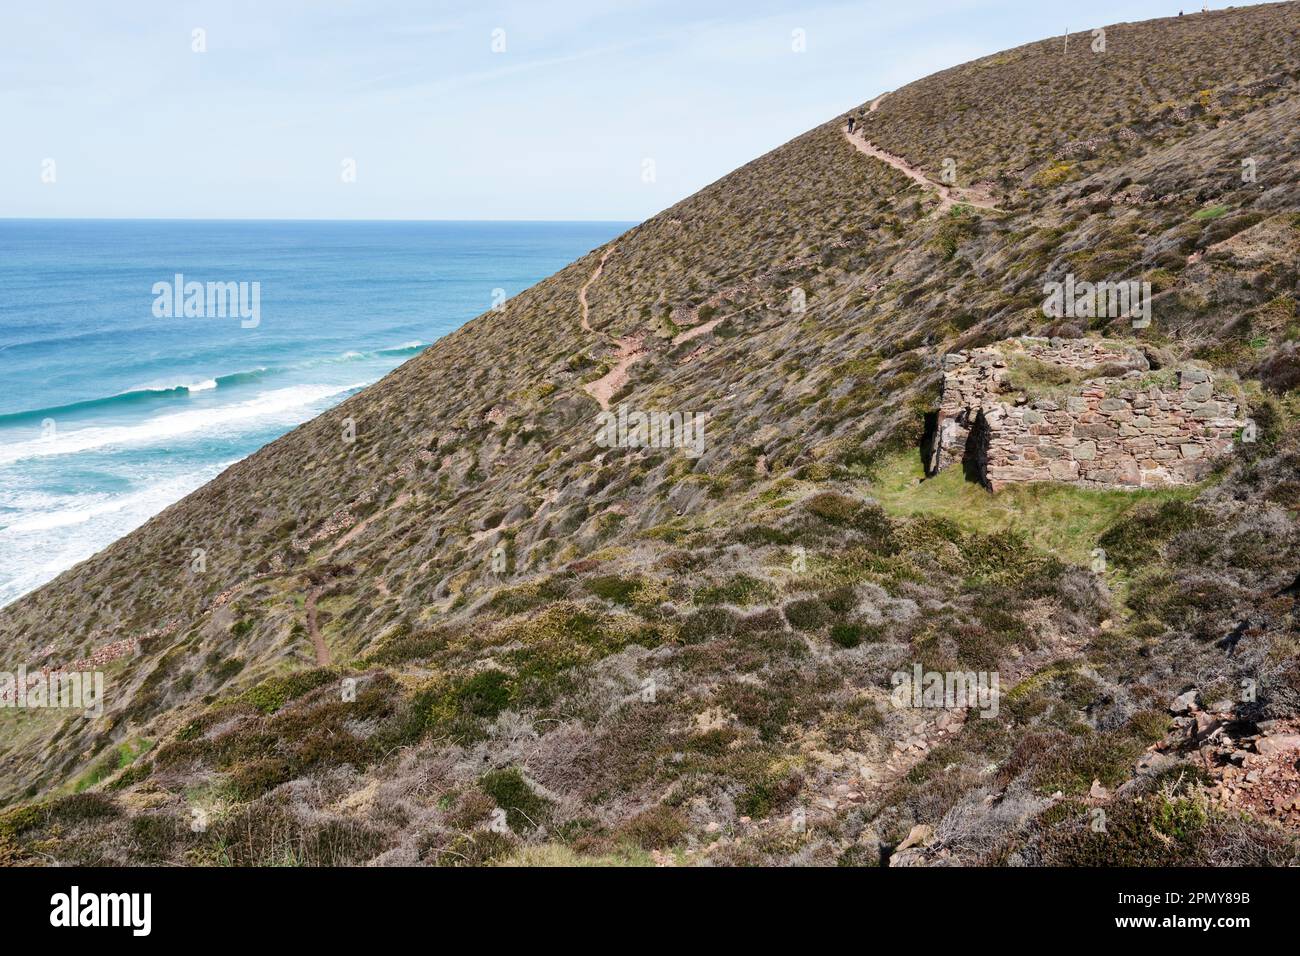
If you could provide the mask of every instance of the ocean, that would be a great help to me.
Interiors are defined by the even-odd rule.
[[[631,227],[613,222],[411,222],[0,220],[0,605],[8,603],[106,546],[265,444],[379,378],[460,325]]]

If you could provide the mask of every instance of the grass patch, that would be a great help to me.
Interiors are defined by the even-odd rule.
[[[1173,499],[1154,506],[1145,505],[1126,515],[1100,538],[1100,544],[1105,550],[1109,560],[1126,567],[1133,568],[1159,559],[1164,544],[1177,533],[1210,524],[1213,517],[1183,500]]]
[[[1088,489],[1054,483],[1033,483],[991,494],[976,483],[966,481],[960,468],[953,466],[918,484],[924,473],[918,455],[899,455],[884,463],[870,491],[887,513],[900,516],[932,516],[946,519],[964,530],[984,534],[1012,531],[1021,534],[1036,548],[1077,564],[1089,564],[1091,553],[1102,535],[1133,509],[1145,503],[1185,499],[1197,494],[1194,488],[1122,491]]]
[[[76,781],[73,788],[74,793],[79,793],[99,783],[131,765],[152,747],[152,741],[141,738],[136,738],[124,742],[108,751],[98,760],[91,767],[85,774]]]
[[[507,857],[497,861],[496,865],[512,867],[648,867],[657,865],[650,853],[637,849],[627,848],[615,853],[593,856],[582,855],[562,844],[548,843],[521,847]]]
[[[1073,394],[1078,386],[1088,379],[1119,377],[1127,370],[1119,365],[1103,365],[1086,369],[1069,368],[1042,361],[1028,355],[1016,354],[1009,357],[1007,366],[1008,374],[1007,383],[1012,389],[1021,393],[1030,403],[1045,399],[1063,402],[1068,395]]]

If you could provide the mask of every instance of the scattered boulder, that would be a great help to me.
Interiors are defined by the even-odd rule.
[[[1300,750],[1300,734],[1280,734],[1278,735],[1261,737],[1255,743],[1256,752],[1265,756],[1274,756],[1292,750]]]
[[[889,858],[889,865],[893,867],[917,865],[922,860],[924,855],[921,848],[933,838],[933,827],[927,824],[918,824],[913,826],[908,835]]]

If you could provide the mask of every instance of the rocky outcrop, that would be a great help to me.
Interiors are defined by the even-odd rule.
[[[1238,405],[1231,394],[1217,387],[1209,371],[1196,365],[1153,371],[1143,353],[1131,345],[1102,340],[1022,338],[945,356],[942,398],[930,467],[931,473],[961,460],[971,477],[995,491],[1015,482],[1058,481],[1112,488],[1159,487],[1192,483],[1205,477],[1214,459],[1229,452],[1246,422],[1238,417]],[[1025,369],[1044,369],[1055,375],[1042,396],[1027,392],[1019,378],[1032,377]]]
[[[1177,697],[1170,706],[1173,728],[1164,741],[1157,743],[1144,759],[1150,764],[1156,755],[1193,755],[1194,764],[1205,769],[1209,779],[1207,791],[1214,801],[1229,811],[1246,811],[1256,817],[1269,818],[1293,829],[1300,824],[1300,719],[1257,719],[1246,709],[1226,698],[1203,706],[1196,688]]]

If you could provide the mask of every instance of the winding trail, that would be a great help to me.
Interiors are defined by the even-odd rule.
[[[985,195],[975,189],[949,186],[933,182],[919,168],[912,165],[902,158],[883,149],[865,138],[862,127],[852,133],[846,129],[842,130],[844,137],[857,150],[894,168],[924,188],[937,191],[940,201],[934,215],[941,215],[958,203],[997,212],[1002,211]],[[868,104],[868,113],[874,113],[883,99],[890,94],[883,93]]]
[[[590,334],[602,337],[616,348],[614,365],[601,377],[583,385],[583,390],[596,400],[603,410],[608,410],[613,396],[628,383],[630,367],[646,355],[645,332],[615,340],[606,333],[592,328],[590,317],[589,290],[602,275],[606,262],[616,248],[611,246],[604,252],[595,268],[578,291],[582,328]],[[861,125],[854,135],[843,129],[843,134],[852,146],[861,152],[896,169],[925,189],[936,191],[940,200],[935,215],[941,215],[958,203],[992,211],[1000,211],[991,200],[976,189],[949,186],[931,181],[921,170],[865,139]],[[709,333],[727,317],[721,316],[693,326],[677,334],[670,342],[674,347]],[[714,305],[742,290],[756,286],[769,275],[765,273],[715,295],[706,304]],[[874,113],[888,93],[882,93],[868,104],[867,113]],[[783,265],[788,267],[814,261],[816,257],[806,257]],[[698,319],[698,307],[690,310],[690,318]]]
[[[671,340],[674,347],[680,344],[694,339],[710,332],[729,316],[715,318],[686,330],[680,333]]]
[[[615,364],[604,376],[582,386],[600,405],[602,409],[607,410],[613,395],[623,388],[629,379],[630,366],[645,356],[644,335],[635,335],[619,340]]]
[[[305,607],[308,627],[315,650],[316,663],[318,667],[326,667],[330,666],[331,661],[328,647],[319,629],[317,617],[317,602],[325,587],[317,587],[310,591],[305,602]]]
[[[578,297],[581,309],[581,324],[584,330],[594,334],[594,330],[590,324],[589,318],[590,310],[587,295],[589,288],[602,274],[606,261],[613,252],[615,247],[611,246],[602,256],[597,266],[588,279],[579,290]]]
[[[594,271],[580,289],[578,295],[581,312],[581,326],[589,333],[600,336],[616,346],[615,364],[607,373],[598,379],[583,385],[583,389],[596,400],[603,410],[608,410],[613,395],[623,388],[629,379],[629,370],[632,364],[644,357],[647,351],[644,346],[645,334],[630,335],[616,341],[605,333],[594,330],[590,323],[590,308],[587,296],[588,291],[601,275],[608,257],[616,250],[611,246],[602,256]]]

